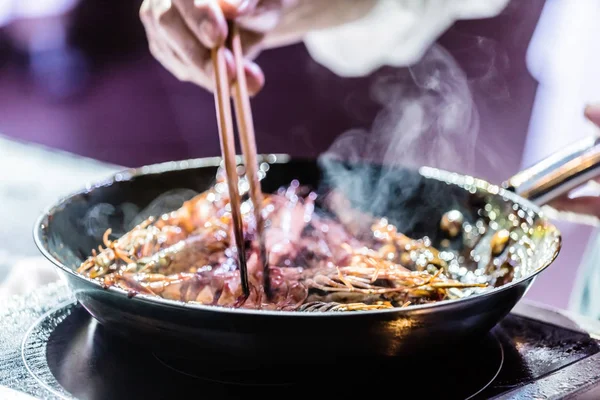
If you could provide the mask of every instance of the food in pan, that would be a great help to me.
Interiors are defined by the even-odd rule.
[[[111,230],[106,231],[102,246],[81,264],[77,272],[98,281],[106,288],[113,286],[126,290],[133,296],[140,293],[188,303],[237,308],[292,311],[357,311],[409,306],[468,296],[502,284],[514,278],[515,267],[520,260],[517,253],[528,245],[519,238],[521,247],[508,246],[517,238],[504,228],[493,229],[483,224],[481,219],[474,224],[467,223],[460,212],[452,209],[442,217],[439,229],[447,235],[442,244],[464,235],[471,244],[459,250],[453,250],[449,247],[435,248],[427,237],[409,238],[384,218],[376,218],[351,211],[336,214],[322,205],[343,199],[339,193],[329,193],[325,200],[296,181],[272,194],[265,194],[262,209],[265,222],[265,237],[268,256],[271,296],[266,296],[262,284],[262,269],[257,262],[258,250],[251,202],[247,199],[242,203],[248,270],[251,292],[249,296],[243,296],[231,228],[231,215],[226,186],[222,180],[208,190],[187,201],[177,210],[149,218],[119,238],[111,240]]]

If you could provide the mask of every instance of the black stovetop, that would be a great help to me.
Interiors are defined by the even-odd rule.
[[[270,397],[295,395],[322,396],[368,393],[376,396],[393,389],[398,393],[417,391],[427,398],[467,399],[514,398],[599,398],[596,386],[600,386],[600,342],[581,328],[575,321],[559,313],[523,302],[486,337],[466,348],[457,348],[442,354],[427,354],[420,359],[358,360],[335,366],[325,353],[322,360],[315,360],[314,365],[283,369],[262,365],[257,358],[255,365],[241,367],[232,362],[228,369],[216,368],[213,361],[173,359],[167,355],[156,354],[109,334],[78,305],[62,283],[45,288],[26,297],[15,299],[0,316],[0,384],[45,399],[163,399],[192,394],[204,397],[235,398],[257,395]],[[596,330],[595,322],[587,322],[587,330]]]

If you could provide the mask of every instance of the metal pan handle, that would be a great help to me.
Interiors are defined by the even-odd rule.
[[[580,186],[590,180],[600,175],[600,137],[594,136],[579,141],[568,147],[551,155],[534,165],[519,172],[504,183],[503,187],[514,192],[538,205],[542,206]]]

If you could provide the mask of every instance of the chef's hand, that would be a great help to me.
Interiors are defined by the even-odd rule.
[[[571,198],[567,195],[559,198],[547,205],[558,211],[563,212],[575,213],[575,214],[592,216],[600,218],[600,178],[597,178],[588,184],[591,186],[595,186],[598,190],[593,190],[598,192],[598,195],[585,195]],[[586,118],[600,128],[600,104],[586,107],[585,112]]]
[[[263,35],[277,24],[282,5],[282,1],[254,0],[144,0],[140,10],[140,17],[145,29],[151,54],[170,72],[181,81],[192,82],[212,91],[213,73],[210,50],[224,43],[228,34],[227,20],[236,20],[239,25],[245,54],[248,58],[244,64],[249,91],[253,94],[257,93],[264,85],[264,77],[260,68],[252,60]],[[235,71],[232,53],[226,49],[226,56],[230,77],[233,78]],[[254,24],[259,17],[261,24]]]
[[[378,0],[144,0],[140,9],[140,17],[145,29],[152,55],[179,80],[192,82],[210,91],[213,91],[213,70],[210,50],[224,43],[228,35],[227,20],[235,20],[239,27],[245,59],[244,67],[249,91],[251,95],[258,93],[264,85],[265,78],[259,66],[253,61],[262,49],[280,46],[300,41],[306,33],[312,30],[330,27],[363,18]],[[226,57],[230,79],[235,78],[235,67],[232,53],[226,49]]]

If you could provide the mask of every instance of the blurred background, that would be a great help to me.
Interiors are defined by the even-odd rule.
[[[195,86],[177,81],[150,56],[138,12],[142,0],[0,0],[0,204],[3,229],[0,235],[0,280],[7,279],[12,271],[42,262],[31,240],[31,228],[40,211],[57,198],[119,168],[220,154],[212,95]],[[484,20],[458,21],[437,42],[450,52],[470,80],[473,97],[481,117],[474,164],[469,172],[497,183],[544,156],[585,134],[586,125],[581,116],[584,103],[600,88],[577,81],[584,74],[576,68],[598,66],[587,59],[588,29],[599,15],[567,0],[516,0],[500,16]],[[258,60],[267,78],[267,86],[253,101],[259,151],[314,157],[326,150],[339,135],[353,128],[369,128],[380,109],[370,90],[378,76],[391,73],[387,67],[365,78],[341,78],[311,59],[303,43],[261,53]],[[559,224],[565,235],[564,248],[557,263],[544,274],[528,294],[529,298],[565,308],[592,228],[571,224]],[[571,70],[560,67],[565,57],[569,59]],[[554,52],[559,55],[557,63],[551,63]]]

